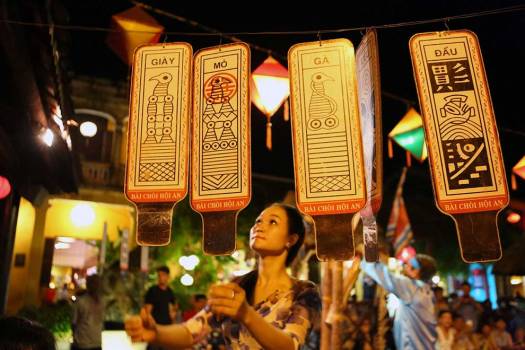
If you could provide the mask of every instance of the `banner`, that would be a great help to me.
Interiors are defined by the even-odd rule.
[[[361,131],[358,104],[354,51],[352,43],[346,39],[329,40],[297,44],[290,48],[288,55],[289,69],[291,82],[292,122],[292,134],[294,150],[295,182],[298,208],[304,213],[313,216],[315,222],[317,255],[321,259],[347,260],[354,255],[353,239],[351,229],[351,220],[354,213],[359,211],[366,204],[366,190],[363,161]]]
[[[361,125],[367,196],[366,205],[360,212],[363,223],[363,233],[364,253],[366,261],[378,261],[377,223],[375,216],[381,207],[382,197],[383,170],[382,157],[381,98],[381,94],[378,47],[376,30],[372,29],[367,31],[358,47],[356,55],[356,64]]]
[[[236,228],[236,220],[238,212],[249,204],[251,196],[250,103],[249,88],[250,68],[250,51],[248,45],[240,42],[201,50],[196,53],[194,61],[194,90],[192,136],[192,156],[191,207],[201,215],[203,222],[203,248],[206,253],[217,255],[229,254],[235,250]]]
[[[430,161],[436,204],[441,211],[451,216],[456,223],[463,259],[468,262],[498,260],[501,256],[501,248],[496,220],[498,212],[508,204],[508,191],[496,123],[478,40],[475,34],[466,30],[415,34],[410,41],[410,49],[414,73],[421,105]]]
[[[137,240],[138,244],[157,245],[166,245],[170,242],[172,209],[175,204],[186,196],[187,192],[189,140],[190,87],[192,47],[186,43],[171,43],[167,44],[142,46],[135,51],[131,82],[130,110],[125,191],[127,198],[137,206]]]

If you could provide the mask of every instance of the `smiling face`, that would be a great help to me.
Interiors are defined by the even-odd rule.
[[[289,227],[287,214],[285,210],[277,205],[273,205],[263,210],[256,220],[254,225],[250,231],[250,247],[261,256],[279,256],[286,252],[288,247],[294,244],[298,237],[296,234],[289,235]]]

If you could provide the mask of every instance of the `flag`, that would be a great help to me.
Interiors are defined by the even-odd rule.
[[[121,271],[127,271],[129,267],[129,231],[127,228],[122,230],[121,242],[120,259],[120,267]]]
[[[409,245],[413,237],[413,233],[411,227],[407,211],[404,202],[402,194],[403,186],[405,181],[407,168],[405,166],[399,181],[391,213],[388,222],[386,236],[392,243],[394,250],[394,256],[397,257],[405,246]]]

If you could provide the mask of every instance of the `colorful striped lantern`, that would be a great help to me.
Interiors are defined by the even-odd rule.
[[[285,103],[284,112],[284,119],[289,120],[288,111],[289,109],[287,100],[290,93],[288,73],[287,69],[270,55],[259,67],[252,72],[251,87],[250,85],[252,101],[255,105],[267,118],[266,145],[270,151],[272,148],[271,117],[276,113],[283,103]]]
[[[426,148],[425,138],[422,119],[420,114],[415,109],[411,107],[401,120],[388,135],[388,149],[389,157],[392,158],[393,154],[392,139],[400,146],[406,150],[407,161],[407,165],[411,166],[411,156],[413,156],[422,163],[428,156],[427,147]]]

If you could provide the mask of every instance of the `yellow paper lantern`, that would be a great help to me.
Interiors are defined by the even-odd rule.
[[[389,134],[388,146],[389,156],[391,159],[393,155],[392,144],[392,140],[407,151],[407,164],[410,165],[411,154],[413,156],[421,162],[425,160],[428,156],[428,153],[425,141],[423,124],[421,115],[413,108],[410,108],[401,120],[392,130]]]
[[[251,95],[252,101],[255,105],[267,118],[267,133],[266,144],[267,148],[271,150],[272,146],[271,135],[271,118],[288,98],[290,93],[288,73],[287,69],[276,60],[270,56],[256,69],[252,72],[251,87]],[[285,106],[285,120],[288,120],[288,110],[286,101]]]
[[[517,164],[512,168],[511,181],[512,185],[512,189],[515,190],[517,189],[517,185],[516,176],[518,176],[522,179],[525,180],[525,156],[523,156]]]
[[[148,14],[139,7],[137,6],[112,16],[112,28],[117,31],[108,34],[107,43],[112,50],[128,65],[132,63],[134,49],[140,45],[151,43],[157,43],[164,29],[164,27],[157,23],[155,19]]]

